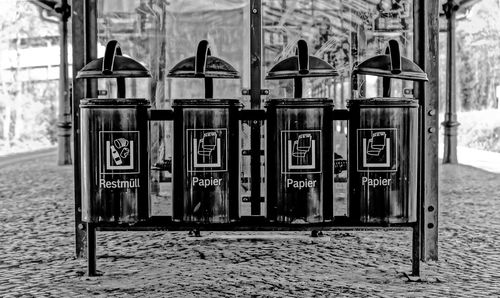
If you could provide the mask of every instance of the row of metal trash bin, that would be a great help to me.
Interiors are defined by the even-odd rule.
[[[410,223],[416,221],[417,194],[418,106],[416,99],[390,98],[390,78],[427,80],[425,73],[411,61],[399,55],[399,47],[395,41],[390,41],[386,54],[372,57],[356,67],[354,74],[370,74],[384,77],[384,97],[349,101],[349,131],[348,135],[349,175],[349,218],[355,222],[368,223]],[[86,222],[114,222],[133,223],[148,218],[150,189],[149,106],[148,100],[125,98],[124,77],[149,77],[149,72],[137,61],[121,55],[121,50],[116,40],[107,44],[105,56],[86,65],[79,73],[78,78],[117,78],[118,99],[86,99],[81,101],[81,128],[82,220]],[[307,44],[302,40],[298,42],[297,54],[280,62],[271,69],[266,79],[295,79],[295,98],[267,100],[266,106],[266,147],[267,219],[272,222],[289,223],[297,222],[318,223],[333,220],[333,100],[302,97],[302,78],[339,75],[334,68],[324,61],[307,53]],[[238,72],[224,60],[210,55],[207,41],[201,41],[196,56],[181,61],[169,73],[169,77],[187,77],[204,78],[206,91],[205,99],[173,100],[174,125],[173,152],[173,219],[186,222],[227,223],[239,220],[239,164],[240,160],[239,113],[242,107],[238,99],[213,99],[212,78],[238,78]]]

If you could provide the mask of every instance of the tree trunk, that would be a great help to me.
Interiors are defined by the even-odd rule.
[[[22,83],[19,77],[19,72],[21,68],[20,57],[20,47],[21,39],[18,32],[16,39],[16,46],[15,48],[17,56],[16,63],[16,70],[14,70],[13,79],[14,85],[13,91],[15,94],[12,99],[12,107],[11,115],[13,120],[11,124],[12,126],[12,136],[11,140],[16,141],[19,136],[19,126],[21,122],[21,114],[17,107],[20,106],[21,101],[20,101],[22,94]]]
[[[11,142],[10,134],[11,118],[11,101],[12,100],[8,99],[4,102],[6,103],[3,118],[3,136],[5,141],[6,149],[10,148]]]

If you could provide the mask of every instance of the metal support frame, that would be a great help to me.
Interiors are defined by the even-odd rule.
[[[438,126],[438,101],[439,87],[438,62],[439,56],[438,31],[439,1],[431,0],[414,0],[414,42],[415,46],[414,59],[417,63],[429,77],[429,83],[415,83],[415,97],[419,99],[421,108],[420,115],[420,134],[419,183],[418,224],[414,227],[413,242],[414,273],[418,273],[420,267],[417,261],[438,260]]]
[[[60,63],[59,72],[60,76],[59,87],[59,117],[57,125],[58,127],[58,165],[68,165],[72,163],[71,152],[71,106],[69,93],[68,74],[68,20],[71,14],[71,8],[68,4],[68,0],[62,0],[60,8],[56,8],[56,12],[59,12],[61,16],[60,27]]]
[[[86,233],[87,225],[81,221],[81,175],[80,171],[81,167],[80,156],[81,151],[80,138],[80,118],[79,109],[80,99],[91,96],[97,92],[96,84],[82,80],[75,80],[78,71],[82,68],[89,62],[95,59],[97,55],[97,0],[89,0],[79,1],[73,0],[71,5],[72,7],[72,45],[83,45],[83,47],[79,46],[73,46],[73,104],[72,108],[73,114],[73,122],[74,166],[74,175],[75,239],[76,243],[75,248],[76,257],[81,258],[85,256]]]
[[[416,224],[397,226],[354,226],[348,221],[335,221],[329,225],[308,225],[303,227],[271,224],[259,224],[258,217],[240,224],[224,225],[208,225],[203,227],[213,230],[311,230],[320,228],[326,230],[371,230],[375,229],[390,230],[413,229],[412,241],[413,251],[412,274],[420,275],[420,261],[437,260],[438,194],[437,148],[438,70],[438,1],[430,0],[414,0],[414,18],[415,28],[414,41],[415,47],[414,58],[430,78],[429,84],[415,83],[415,94],[421,104],[420,123],[419,189],[418,220]],[[192,225],[178,226],[165,220],[159,224],[154,219],[141,225],[127,226],[118,225],[84,224],[81,220],[81,202],[80,159],[79,104],[81,98],[96,96],[96,82],[73,81],[73,109],[74,161],[76,256],[83,257],[85,252],[85,241],[87,244],[88,275],[96,275],[96,230],[116,231],[131,230],[181,230],[192,229]],[[265,117],[265,112],[260,111],[261,105],[262,14],[262,0],[251,0],[250,18],[251,34],[251,111],[240,111],[240,118],[251,120],[251,189],[252,215],[256,216],[260,215],[261,169],[261,122]],[[74,45],[85,45],[81,47],[73,46],[73,78],[77,77],[76,72],[96,57],[97,41],[97,0],[73,1],[72,0],[72,32]],[[174,115],[169,110],[151,112],[151,120],[172,120]],[[333,112],[341,118],[348,118],[348,113],[344,111]]]
[[[347,230],[366,231],[381,230],[390,231],[413,230],[413,248],[412,275],[416,276],[420,276],[420,226],[420,222],[407,224],[403,223],[397,224],[378,224],[360,223],[355,220],[343,217],[334,218],[333,222],[303,224],[291,224],[271,222],[262,217],[243,217],[237,222],[213,224],[206,224],[173,221],[172,218],[162,218],[161,220],[153,218],[149,221],[143,222],[138,222],[132,225],[128,224],[112,223],[87,223],[85,233],[87,244],[87,272],[89,276],[95,276],[100,275],[97,270],[96,261],[96,231],[189,231],[194,230],[198,231],[202,230],[215,231],[314,231],[342,231]],[[183,114],[170,110],[151,110],[149,121],[171,121]],[[248,120],[266,120],[266,111],[262,110],[243,110],[238,113],[237,121]],[[324,121],[343,120],[347,120],[351,118],[348,110],[337,110],[331,112],[331,115]]]
[[[94,224],[88,223],[87,226],[87,272],[88,276],[95,276],[99,274],[97,274],[96,265],[96,249],[97,245],[96,236],[96,229]]]
[[[261,86],[262,34],[262,0],[251,0],[250,11],[250,57],[251,77],[250,88],[251,109],[256,110],[261,108]],[[261,123],[257,120],[253,120],[250,125],[251,129],[250,143],[251,173],[251,216],[257,216],[261,215]]]
[[[446,68],[446,106],[445,119],[442,123],[444,130],[444,148],[443,163],[458,164],[457,151],[457,136],[458,126],[461,124],[457,121],[456,106],[456,13],[459,7],[454,0],[448,0],[442,7],[447,20],[447,45]]]

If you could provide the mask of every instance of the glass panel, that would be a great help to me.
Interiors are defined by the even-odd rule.
[[[341,76],[335,78],[321,79],[313,78],[304,80],[304,97],[334,97],[334,91],[339,85],[345,85],[343,95],[336,95],[336,108],[345,108],[346,99],[353,97],[376,96],[381,94],[381,83],[372,83],[367,86],[364,78],[359,78],[359,92],[351,92],[349,84],[351,72],[354,65],[372,56],[384,53],[388,40],[395,39],[400,42],[402,55],[412,58],[413,26],[413,0],[263,0],[263,7],[263,36],[264,40],[263,65],[266,74],[274,64],[282,59],[295,54],[295,47],[298,39],[305,39],[308,43],[310,54],[324,59],[336,68]],[[265,81],[265,87],[271,89],[271,97],[293,97],[293,80],[283,81]],[[403,83],[396,81],[393,85],[393,96],[403,96],[402,88],[411,88],[411,83]],[[333,84],[334,88],[329,87]]]
[[[212,55],[219,57],[228,62],[240,72],[242,78],[238,80],[214,80],[215,97],[240,97],[242,88],[249,88],[249,1],[245,0],[167,0],[99,0],[98,5],[98,20],[99,56],[103,56],[105,43],[112,39],[118,40],[124,53],[143,63],[151,70],[153,77],[150,85],[133,83],[127,85],[130,96],[149,96],[156,107],[163,108],[170,105],[173,98],[199,98],[204,96],[203,80],[166,79],[166,74],[172,67],[185,58],[195,55],[197,43],[203,39],[209,40]]]
[[[249,33],[249,0],[98,0],[98,39],[99,45],[98,54],[100,58],[104,53],[104,45],[111,39],[119,40],[123,53],[145,64],[152,74],[151,80],[127,79],[127,97],[144,97],[151,100],[153,108],[170,108],[173,99],[194,98],[203,98],[205,93],[202,79],[190,79],[166,78],[168,71],[183,59],[194,56],[199,42],[204,39],[209,41],[212,55],[225,60],[240,72],[241,79],[229,80],[214,80],[214,98],[241,98],[241,88],[250,88],[250,74],[249,63],[250,58]],[[156,170],[151,171],[152,181],[152,215],[171,215],[171,186],[170,166],[172,158],[172,126],[170,122],[156,121],[151,123],[151,164]],[[100,93],[107,97],[115,96],[116,84],[114,80],[103,80],[99,85]]]
[[[265,74],[279,61],[295,54],[297,41],[304,38],[308,44],[309,54],[323,59],[336,68],[339,73],[339,77],[329,78],[309,78],[303,80],[303,97],[326,97],[334,100],[336,108],[346,108],[347,101],[352,98],[382,96],[382,79],[363,75],[358,77],[358,90],[351,90],[351,74],[354,66],[368,58],[384,53],[389,39],[395,39],[400,43],[401,55],[413,59],[413,0],[263,0],[263,68]],[[347,171],[346,167],[347,151],[347,121],[334,121],[334,152],[335,166],[334,171],[334,216],[347,216]],[[293,97],[293,80],[264,81],[264,88],[270,89],[270,97]],[[392,96],[403,97],[405,87],[410,89],[414,86],[410,81],[392,80]]]

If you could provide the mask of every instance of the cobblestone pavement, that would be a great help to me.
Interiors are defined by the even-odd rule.
[[[308,238],[291,237],[278,240],[189,240],[185,232],[98,232],[98,269],[104,273],[101,277],[85,277],[86,261],[74,258],[72,167],[56,167],[55,155],[5,166],[0,169],[0,297],[220,297],[243,296],[290,297],[500,297],[500,174],[494,174],[465,166],[442,166],[440,170],[440,261],[423,264],[422,281],[410,281],[405,274],[411,271],[411,231],[339,232],[326,232],[331,241],[319,241]],[[287,232],[278,234],[297,236],[306,232]],[[219,236],[225,233],[210,233]]]

